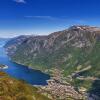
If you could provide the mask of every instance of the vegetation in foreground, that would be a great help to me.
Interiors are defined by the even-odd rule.
[[[32,86],[25,83],[25,82],[14,79],[10,77],[6,74],[5,73],[0,71],[0,100],[51,100],[49,98],[45,96],[38,92],[38,88]]]

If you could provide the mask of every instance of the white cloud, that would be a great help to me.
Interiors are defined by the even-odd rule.
[[[34,19],[35,18],[40,19],[44,19],[52,21],[61,22],[72,24],[74,23],[75,24],[82,24],[86,23],[86,21],[81,19],[70,19],[66,17],[60,16],[62,17],[58,17],[48,16],[24,16],[25,18]]]
[[[35,18],[38,19],[44,19],[52,21],[59,21],[57,22],[62,21],[66,21],[67,19],[62,18],[58,17],[48,16],[24,16],[24,18],[35,19]]]
[[[54,17],[50,16],[25,16],[25,18],[33,18],[46,19],[50,19],[48,20],[56,19]]]
[[[26,1],[24,0],[12,0],[18,3],[26,3]]]

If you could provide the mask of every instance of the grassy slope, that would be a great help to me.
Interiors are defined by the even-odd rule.
[[[49,99],[43,95],[39,93],[38,94],[38,89],[35,87],[31,86],[27,84],[22,81],[19,81],[9,77],[9,76],[2,72],[0,72],[0,100],[51,100]]]
[[[84,61],[81,65],[82,65],[82,68],[86,68],[87,66],[91,65],[91,69],[87,70],[88,71],[83,71],[83,72],[79,74],[82,76],[87,77],[91,76],[90,77],[100,78],[100,42],[96,42],[96,43],[93,50],[92,50],[90,54],[89,52],[89,56],[88,54]],[[99,93],[100,95],[100,80],[96,81],[92,80],[87,79],[89,80],[84,80],[74,79],[73,82],[74,85],[78,87],[82,87],[80,86],[87,88],[89,92],[97,95],[100,96]],[[88,62],[90,63],[87,63]]]

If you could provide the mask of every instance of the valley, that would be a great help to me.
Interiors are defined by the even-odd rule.
[[[100,20],[100,0],[0,0],[0,100],[100,100]]]
[[[3,46],[1,47],[0,48],[0,66],[1,64],[0,70],[3,71],[8,74],[12,77],[17,79],[22,80],[32,85],[46,85],[47,84],[46,80],[47,80],[51,77],[47,74],[45,74],[38,70],[34,70],[30,68],[29,68],[26,66],[25,66],[15,63],[12,61],[10,59],[6,54],[5,50],[4,50]],[[6,41],[2,43],[0,41],[1,45],[5,45],[6,43]]]
[[[20,69],[22,74],[23,72],[24,71],[20,68],[28,70],[27,75],[26,72],[23,76],[22,79],[26,80],[26,82],[30,83],[30,81],[25,78],[29,76],[32,81],[32,82],[31,84],[36,86],[39,90],[38,92],[53,100],[99,100],[100,98],[100,86],[99,82],[100,80],[100,66],[99,68],[100,62],[100,29],[99,27],[85,26],[77,26],[77,25],[69,28],[65,30],[57,32],[55,32],[47,36],[19,36],[12,39],[8,41],[4,47],[6,53],[11,60],[11,61],[16,62],[9,68],[15,68],[12,66],[17,66],[13,71],[17,68],[18,68],[18,72]],[[30,72],[34,70],[39,70],[47,75],[51,75],[50,76],[46,76],[46,78],[40,74],[39,79],[40,79],[39,83],[34,84],[33,82],[37,82],[37,75],[33,74],[33,79],[31,76]],[[41,79],[45,79],[45,85],[41,80]],[[9,75],[12,75],[12,71],[11,74],[8,71],[5,70]],[[36,76],[36,80],[33,80],[34,76]],[[23,75],[19,73],[18,73],[17,75]],[[18,65],[22,65],[19,68]],[[15,77],[21,79],[21,77]],[[97,85],[95,85],[96,83],[97,81]]]

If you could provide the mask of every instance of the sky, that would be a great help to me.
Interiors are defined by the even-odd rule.
[[[0,0],[0,37],[12,37],[20,35],[26,35],[30,34],[37,35],[47,35],[53,32],[62,30],[66,29],[70,26],[75,25],[85,25],[96,26],[100,26],[100,0]]]

